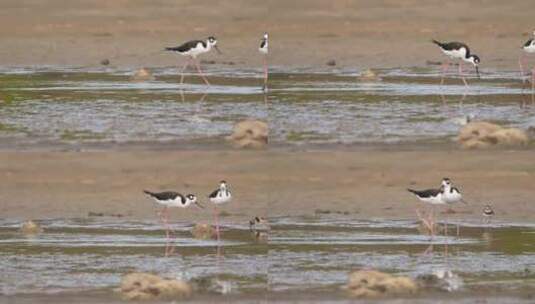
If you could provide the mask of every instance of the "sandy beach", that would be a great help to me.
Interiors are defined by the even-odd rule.
[[[517,69],[520,47],[533,32],[533,4],[529,1],[515,0],[511,1],[487,0],[452,2],[438,0],[426,1],[402,1],[386,0],[347,1],[343,0],[327,1],[312,0],[286,1],[241,0],[226,2],[211,1],[200,3],[193,1],[117,1],[67,2],[63,1],[27,2],[8,0],[0,2],[0,36],[3,42],[0,51],[0,65],[11,66],[51,65],[58,66],[98,66],[103,59],[109,59],[112,66],[142,67],[169,66],[180,64],[175,56],[162,52],[163,47],[176,45],[187,40],[216,35],[224,55],[211,54],[204,57],[217,63],[232,62],[237,66],[258,67],[262,64],[256,48],[264,30],[270,33],[270,63],[275,66],[325,68],[327,61],[334,59],[339,67],[354,68],[423,66],[427,60],[439,61],[444,58],[430,39],[465,41],[482,59],[482,70]]]
[[[223,177],[229,182],[235,195],[235,201],[222,209],[235,218],[231,221],[244,221],[255,215],[269,216],[298,215],[312,216],[318,213],[345,213],[356,218],[415,218],[414,209],[423,206],[406,191],[406,187],[425,188],[436,186],[446,175],[461,186],[469,205],[457,205],[451,217],[474,220],[482,219],[481,211],[484,204],[491,202],[500,220],[530,222],[535,206],[531,203],[535,176],[534,153],[530,151],[458,151],[454,150],[406,151],[313,151],[303,152],[281,151],[149,151],[141,151],[55,152],[0,152],[0,162],[3,181],[0,185],[1,217],[20,218],[86,217],[89,213],[120,214],[137,219],[156,219],[152,202],[141,193],[142,189],[177,189],[198,194],[205,203],[207,195]],[[173,219],[192,220],[211,220],[211,212],[191,209],[172,213]]]

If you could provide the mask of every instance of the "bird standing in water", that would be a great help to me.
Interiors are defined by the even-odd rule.
[[[490,224],[490,222],[492,218],[495,214],[495,213],[490,204],[488,204],[484,207],[483,211],[483,215],[485,219],[486,224]]]
[[[169,240],[169,232],[170,230],[168,222],[169,216],[168,212],[168,208],[173,207],[186,208],[192,205],[196,205],[198,207],[202,209],[204,207],[197,202],[197,197],[193,194],[189,194],[185,196],[177,192],[172,191],[158,192],[153,192],[146,190],[142,191],[153,199],[157,204],[164,206],[163,210],[158,213],[158,214],[166,229],[166,236]]]
[[[459,64],[459,75],[462,79],[463,83],[467,86],[469,85],[463,75],[462,66],[463,61],[471,63],[474,65],[478,78],[480,78],[478,67],[480,63],[480,58],[476,55],[471,53],[469,47],[465,44],[461,42],[453,42],[443,43],[436,40],[432,40],[432,42],[439,46],[439,47],[443,53],[452,59],[460,59]],[[449,62],[445,62],[443,65],[441,84],[443,86],[445,73],[446,73],[449,66]]]
[[[532,38],[525,42],[523,46],[522,47],[523,52],[526,53],[535,53],[535,30],[533,33],[534,38]],[[525,57],[522,52],[519,59],[519,63],[521,74],[522,79],[525,84],[524,74],[524,70],[523,66],[525,65]],[[532,90],[535,90],[535,65],[532,70],[531,80],[532,86]]]
[[[259,47],[259,52],[264,55],[263,56],[264,74],[264,79],[263,90],[265,91],[267,90],[268,74],[268,65],[267,61],[268,51],[268,42],[269,44],[268,37],[268,32],[264,33],[264,34]]]
[[[219,243],[220,238],[219,219],[219,215],[217,206],[227,203],[231,201],[232,197],[231,193],[227,185],[226,181],[222,180],[220,183],[219,188],[215,190],[208,196],[210,201],[214,204],[214,214],[216,226],[217,239]]]
[[[188,67],[192,61],[196,67],[199,74],[206,84],[206,85],[210,85],[207,79],[202,72],[200,65],[197,59],[198,55],[209,52],[213,48],[220,54],[222,53],[217,46],[217,40],[214,36],[210,36],[205,40],[194,40],[186,42],[179,46],[173,47],[166,47],[165,50],[175,52],[183,56],[187,56],[188,58],[185,65],[183,66],[181,74],[181,79],[180,83],[182,84],[184,80],[184,73],[187,67]]]

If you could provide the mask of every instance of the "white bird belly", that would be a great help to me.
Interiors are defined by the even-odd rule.
[[[215,204],[223,204],[229,202],[231,200],[231,196],[229,195],[227,196],[217,196],[213,198],[210,198],[210,201]]]
[[[461,59],[465,58],[466,54],[466,49],[464,48],[462,48],[458,50],[443,50],[443,53],[453,59]]]
[[[439,195],[435,197],[419,198],[422,201],[431,204],[444,204],[444,200],[443,202],[441,195]]]
[[[195,57],[203,53],[207,52],[207,50],[203,47],[201,43],[198,43],[196,47],[192,48],[189,50],[185,52],[183,52],[180,54],[187,56]]]
[[[533,42],[530,46],[526,47],[523,48],[524,51],[528,53],[535,53],[535,45]]]
[[[461,201],[462,197],[463,196],[459,193],[455,192],[456,193],[446,193],[443,198],[443,199],[447,204],[451,204],[456,203],[460,201]]]

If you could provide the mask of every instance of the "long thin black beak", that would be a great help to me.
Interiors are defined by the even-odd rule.
[[[204,206],[203,206],[198,202],[193,203],[199,208],[202,209],[204,209]]]
[[[482,78],[480,76],[479,70],[477,65],[476,64],[475,68],[478,79]]]
[[[222,53],[219,49],[217,45],[214,45],[215,50],[220,54],[222,54]]]

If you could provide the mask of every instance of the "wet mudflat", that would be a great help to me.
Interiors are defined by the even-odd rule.
[[[150,272],[191,282],[195,290],[194,300],[228,299],[245,301],[263,299],[278,301],[349,300],[345,287],[350,270],[371,268],[415,278],[448,270],[457,278],[441,290],[423,290],[416,299],[438,298],[465,301],[482,298],[498,302],[529,301],[535,284],[535,227],[529,223],[465,221],[450,222],[450,235],[432,238],[419,233],[416,222],[408,220],[356,220],[347,212],[306,217],[270,217],[271,231],[258,233],[250,231],[247,220],[226,220],[222,242],[195,239],[190,232],[192,225],[188,222],[173,222],[174,236],[168,241],[161,225],[154,221],[135,221],[123,218],[42,219],[44,232],[33,237],[18,232],[21,222],[10,219],[0,219],[0,299],[27,302],[44,295],[54,301],[85,302],[119,300],[113,289],[117,287],[123,275],[135,271]],[[238,121],[254,118],[267,121],[270,127],[270,144],[288,147],[339,144],[356,145],[373,143],[412,146],[417,142],[448,144],[468,116],[525,129],[535,124],[532,97],[515,73],[484,73],[482,81],[469,77],[470,87],[466,89],[458,78],[450,76],[442,87],[435,69],[392,69],[379,71],[382,80],[357,80],[360,71],[340,70],[322,71],[274,69],[269,92],[262,92],[258,70],[208,69],[213,86],[207,87],[188,74],[188,84],[179,84],[175,69],[154,69],[154,81],[130,82],[131,70],[90,70],[43,68],[39,69],[4,69],[0,71],[0,148],[41,147],[99,145],[135,143],[143,147],[179,142],[181,148],[220,145]],[[460,237],[455,236],[455,223],[460,225]]]
[[[523,86],[516,72],[484,73],[483,79],[469,78],[470,88],[465,88],[459,78],[451,74],[444,86],[439,86],[439,76],[434,68],[420,69],[392,69],[379,71],[382,80],[358,80],[359,71],[337,70],[326,72],[273,70],[270,91],[265,95],[260,86],[259,70],[209,69],[213,85],[208,87],[200,83],[195,75],[188,75],[186,84],[180,84],[175,69],[155,69],[153,81],[135,82],[129,81],[132,70],[88,70],[43,68],[39,69],[5,69],[0,71],[1,93],[5,102],[0,103],[0,137],[6,143],[32,146],[48,143],[86,144],[167,142],[194,143],[220,143],[222,137],[230,133],[234,124],[244,119],[261,119],[270,122],[270,143],[282,145],[325,144],[411,143],[422,141],[448,142],[456,133],[467,116],[477,119],[525,129],[535,124],[531,92],[527,86]]]
[[[0,290],[4,297],[22,296],[21,300],[40,294],[51,296],[78,292],[82,295],[96,293],[106,298],[119,297],[113,291],[124,274],[135,271],[150,272],[173,278],[180,278],[192,282],[197,299],[220,295],[245,299],[261,295],[274,300],[292,299],[296,293],[313,295],[318,294],[341,300],[348,299],[343,287],[351,270],[371,268],[416,278],[441,271],[450,271],[458,277],[442,291],[422,291],[417,297],[446,297],[450,294],[464,298],[483,296],[498,297],[506,296],[518,299],[527,299],[535,286],[535,226],[511,223],[450,222],[450,237],[438,236],[432,239],[419,233],[416,222],[404,220],[356,220],[346,216],[325,215],[314,217],[284,217],[271,219],[271,230],[267,232],[251,232],[246,224],[228,222],[224,224],[222,241],[218,244],[215,240],[199,240],[192,237],[190,223],[173,223],[174,238],[167,240],[162,226],[157,222],[114,219],[41,220],[44,233],[32,236],[22,235],[18,230],[20,222],[5,220],[0,221],[0,260],[2,271]],[[455,224],[460,224],[460,237],[455,236]]]

